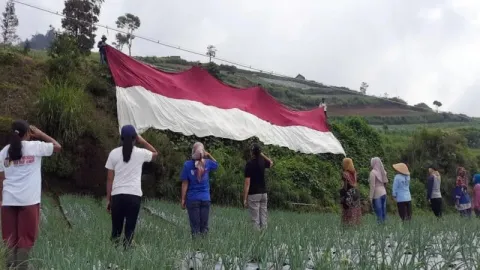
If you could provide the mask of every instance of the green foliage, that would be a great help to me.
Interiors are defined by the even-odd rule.
[[[71,177],[74,173],[76,168],[73,163],[75,158],[71,156],[68,152],[64,151],[62,153],[53,155],[53,156],[47,159],[44,159],[43,164],[43,168],[44,172],[50,175],[54,175],[60,178],[66,178]]]
[[[19,23],[18,19],[15,12],[15,4],[12,0],[8,0],[5,7],[5,11],[2,14],[2,24],[1,24],[3,44],[5,44],[9,45],[13,43],[18,40],[18,36],[16,34],[16,28],[18,27]]]
[[[1,50],[0,53],[0,65],[11,66],[19,65],[21,63],[21,59],[19,55],[13,50]]]
[[[37,124],[44,129],[44,131],[58,139],[65,144],[73,144],[82,134],[85,130],[88,119],[88,111],[92,109],[88,97],[83,90],[65,83],[52,82],[48,82],[40,93],[40,97],[35,107]]]
[[[104,0],[85,0],[81,1],[75,0],[66,0],[63,12],[65,16],[62,20],[62,26],[65,30],[67,34],[74,38],[76,46],[81,53],[85,55],[89,55],[95,43],[95,32],[98,28],[94,25],[98,22],[98,17],[100,13],[100,8]]]
[[[428,105],[422,102],[423,103],[419,103],[415,105],[413,106],[415,107],[422,108],[428,110],[432,110]]]
[[[216,63],[212,62],[209,62],[209,63],[205,65],[205,69],[214,77],[220,80],[221,79],[220,75],[220,71],[219,67]]]
[[[124,29],[128,32],[126,34],[118,33],[116,34],[117,46],[121,49],[126,44],[129,50],[129,54],[131,57],[131,49],[133,42],[134,37],[135,38],[133,32],[139,28],[141,24],[139,17],[129,13],[127,13],[123,16],[121,16],[117,18],[116,24],[119,29]]]
[[[109,91],[114,91],[114,90],[109,82],[105,80],[103,80],[96,78],[92,78],[87,84],[85,88],[85,90],[95,96],[100,97],[107,96]]]

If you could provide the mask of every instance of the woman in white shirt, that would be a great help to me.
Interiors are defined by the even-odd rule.
[[[158,154],[157,150],[140,136],[137,133],[134,127],[130,125],[122,126],[121,133],[122,146],[114,149],[110,153],[106,163],[107,173],[107,210],[111,213],[112,223],[112,232],[111,237],[113,241],[117,243],[122,233],[123,228],[125,223],[125,237],[123,243],[125,249],[131,245],[139,213],[142,193],[141,184],[142,167],[145,162],[150,162],[156,158]],[[138,148],[133,145],[137,142],[146,148]]]
[[[0,184],[2,191],[0,194],[1,208],[1,219],[2,235],[7,251],[7,259],[6,257],[7,268],[22,269],[28,269],[28,259],[30,250],[34,245],[38,235],[40,216],[41,186],[41,163],[42,157],[50,156],[55,152],[61,152],[61,147],[58,142],[35,127],[22,120],[18,120],[12,123],[12,133],[9,145],[5,146],[0,152]],[[30,139],[37,139],[42,141],[30,141]]]

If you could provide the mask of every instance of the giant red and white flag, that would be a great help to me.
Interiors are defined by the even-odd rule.
[[[120,126],[131,124],[140,132],[153,128],[161,130],[169,130],[187,135],[195,135],[199,137],[212,136],[236,140],[243,140],[256,136],[265,144],[287,147],[293,150],[311,154],[326,153],[344,154],[344,150],[339,142],[329,130],[322,107],[308,111],[293,111],[278,102],[262,88],[256,87],[245,89],[238,89],[224,84],[199,67],[193,67],[186,71],[178,73],[169,73],[160,71],[136,60],[111,47],[107,47],[106,52],[109,66],[116,85],[118,120]]]

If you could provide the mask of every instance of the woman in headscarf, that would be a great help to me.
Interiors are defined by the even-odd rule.
[[[456,208],[462,217],[470,217],[471,215],[471,204],[470,197],[468,193],[467,183],[466,178],[466,172],[465,168],[461,167],[457,168],[457,173],[456,186],[454,191]]]
[[[430,165],[429,168],[429,176],[427,180],[427,199],[429,202],[431,206],[431,208],[433,212],[436,217],[441,217],[442,215],[442,201],[441,188],[440,190],[441,184],[441,177],[435,165]]]
[[[379,157],[375,157],[371,159],[371,170],[369,178],[370,189],[369,198],[372,206],[376,214],[378,223],[383,223],[386,218],[386,191],[385,186],[388,181],[387,174],[385,170],[382,162]]]
[[[348,158],[344,158],[342,163],[343,171],[342,173],[343,187],[340,191],[342,206],[343,209],[342,214],[342,221],[344,225],[360,225],[362,213],[361,210],[360,197],[359,192],[357,189],[357,175],[352,159]]]
[[[216,160],[212,157],[210,153],[206,152],[202,143],[196,142],[193,146],[191,159],[185,162],[181,174],[182,187],[181,190],[181,205],[183,209],[187,208],[190,223],[192,236],[205,235],[208,233],[208,227],[210,207],[210,186],[209,173],[216,170],[218,167]]]
[[[397,173],[394,178],[392,194],[397,203],[398,211],[400,217],[403,221],[407,221],[411,220],[412,214],[411,198],[410,189],[410,173],[408,168],[406,164],[403,163],[393,164],[393,167]]]
[[[478,173],[473,176],[474,190],[473,201],[473,205],[474,211],[477,217],[480,217],[480,173]]]

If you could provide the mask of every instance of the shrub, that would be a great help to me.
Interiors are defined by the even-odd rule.
[[[88,92],[95,96],[100,97],[106,96],[108,95],[108,91],[112,91],[112,89],[111,84],[104,80],[96,78],[92,78],[87,84],[85,88],[87,92]]]

